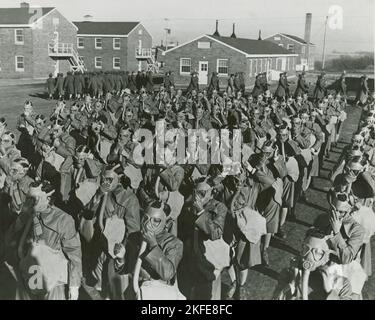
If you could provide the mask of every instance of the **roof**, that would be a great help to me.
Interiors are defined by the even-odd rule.
[[[307,42],[303,39],[299,37],[292,35],[281,33],[281,35],[283,35],[294,40],[303,44],[307,44]],[[310,45],[314,45],[314,44],[310,42]]]
[[[269,41],[264,40],[260,40],[241,38],[237,38],[218,36],[210,36],[210,37],[218,40],[247,54],[253,55],[262,54],[290,54],[290,51],[287,50]]]
[[[140,22],[97,22],[85,21],[83,22],[73,22],[78,28],[77,34],[94,35],[128,35]]]
[[[39,15],[41,9],[41,14],[40,18],[44,16],[56,8],[52,7],[45,7],[39,8],[33,7],[27,8],[0,8],[0,25],[29,25],[36,21],[32,18]]]
[[[296,54],[294,54],[287,50],[269,41],[264,40],[260,40],[241,38],[237,38],[225,37],[209,35],[205,34],[170,49],[163,51],[163,55],[170,52],[180,48],[195,41],[205,38],[215,41],[245,55],[247,57],[256,57],[254,56],[262,57],[282,55],[293,56],[299,56]]]

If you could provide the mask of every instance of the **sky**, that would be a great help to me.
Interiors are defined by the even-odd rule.
[[[104,0],[25,0],[33,6],[55,6],[64,16],[73,21],[82,21],[84,15],[91,14],[94,21],[141,21],[153,37],[154,44],[158,44],[165,39],[165,27],[171,28],[168,40],[182,43],[204,34],[212,34],[215,29],[215,20],[219,18],[219,33],[223,36],[230,36],[232,32],[232,23],[236,23],[236,37],[251,38],[258,38],[258,33],[261,29],[262,38],[278,33],[286,33],[302,37],[304,36],[305,16],[307,12],[312,13],[312,23],[311,40],[316,46],[316,53],[318,57],[322,51],[326,16],[328,16],[326,39],[326,52],[330,53],[334,50],[342,52],[367,51],[374,51],[375,35],[375,0],[369,0],[241,0]],[[18,7],[21,1],[15,0],[0,0],[0,7]]]

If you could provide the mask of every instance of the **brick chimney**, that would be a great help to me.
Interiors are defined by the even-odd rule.
[[[233,23],[233,31],[231,37],[232,38],[236,38],[235,29],[235,23]]]
[[[216,29],[213,35],[214,36],[216,36],[220,37],[220,35],[218,31],[218,20],[216,20]]]
[[[25,2],[21,2],[20,5],[21,8],[29,8],[29,3]]]

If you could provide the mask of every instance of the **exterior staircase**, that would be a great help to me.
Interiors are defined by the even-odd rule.
[[[87,71],[84,62],[80,57],[77,52],[74,48],[72,43],[52,43],[48,45],[48,53],[51,58],[55,60],[68,60],[71,66],[71,70],[74,71],[78,71],[83,72]]]
[[[159,64],[156,60],[155,52],[153,49],[149,48],[136,48],[135,52],[135,56],[138,61],[146,61],[147,65],[147,71],[150,71],[155,74],[159,73]]]

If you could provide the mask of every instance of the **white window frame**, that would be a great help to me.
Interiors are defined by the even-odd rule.
[[[98,69],[102,69],[102,63],[103,65],[102,57],[98,56],[97,55],[94,59],[95,68]],[[98,66],[97,64],[97,60],[100,59],[101,61],[101,66]]]
[[[252,74],[252,68],[253,64],[252,66],[253,60],[254,59],[249,59],[249,75],[251,78]]]
[[[99,38],[95,38],[95,49],[99,49],[99,50],[103,49],[103,47],[102,38],[98,37]],[[101,46],[99,47],[97,46],[97,42],[100,38]]]
[[[113,38],[113,50],[121,50],[121,38]],[[116,47],[115,44],[118,39],[118,45],[120,46]]]
[[[281,43],[279,44],[278,45],[278,46],[283,47],[285,46]]]
[[[258,72],[257,63],[257,59],[252,60],[255,62],[253,62],[255,65],[255,70],[254,74],[257,74]]]
[[[227,59],[217,59],[216,70],[218,75],[223,76],[228,76],[229,72],[229,60]],[[225,73],[219,73],[219,62],[222,61],[226,61],[227,64],[226,69],[227,67],[227,72]]]
[[[121,68],[121,61],[120,57],[113,57],[113,69],[120,70]],[[117,58],[119,62],[119,66],[117,68],[115,65],[115,61]]]
[[[211,44],[210,41],[198,41],[197,44],[198,49],[209,49],[211,48]]]
[[[143,34],[143,30],[141,29],[138,30],[138,35],[142,35]]]
[[[24,72],[25,70],[25,61],[24,56],[20,56],[16,55],[15,58],[15,68],[16,72]],[[22,58],[22,60],[23,68],[19,68],[18,65],[18,58]]]
[[[24,29],[15,29],[14,32],[15,40],[15,44],[18,45],[24,45]],[[17,31],[22,31],[22,41],[18,41],[17,38]]]
[[[180,74],[183,75],[190,75],[191,73],[192,64],[191,63],[191,58],[180,58]],[[190,71],[188,72],[183,72],[182,69],[183,66],[182,63],[183,60],[189,60],[190,63],[189,68],[190,66]],[[183,65],[186,66],[188,65]]]
[[[306,54],[306,48],[307,47],[303,46],[301,48],[301,54],[304,54],[302,55]]]
[[[77,37],[77,48],[80,49],[84,49],[84,37]],[[83,44],[82,46],[79,45],[80,41],[80,38],[82,40]]]
[[[287,44],[287,50],[294,50],[295,49],[295,45],[293,44]]]
[[[279,36],[274,36],[274,41],[280,41],[281,39],[281,37]]]

